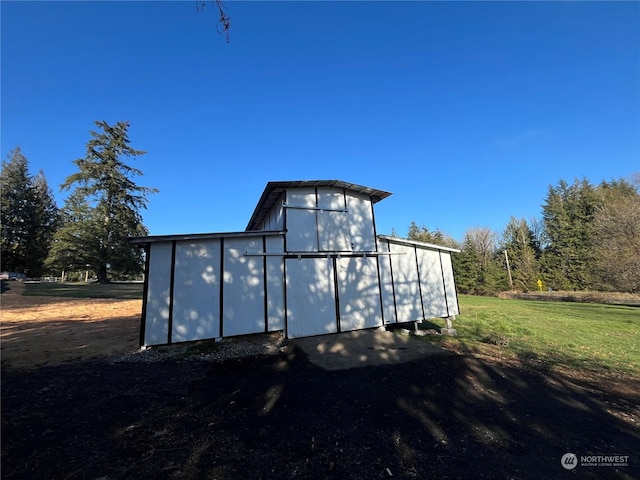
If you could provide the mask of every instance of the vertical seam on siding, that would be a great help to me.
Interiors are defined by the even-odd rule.
[[[384,326],[385,322],[385,318],[383,301],[382,292],[382,285],[380,267],[380,259],[378,255],[375,258],[377,274],[378,284],[378,293],[379,301],[381,316],[381,326]],[[377,249],[377,240],[376,242],[376,251]]]
[[[385,326],[385,318],[384,305],[382,291],[382,285],[380,267],[380,256],[376,255],[375,258],[376,265],[378,278],[378,287],[380,307],[381,317],[381,326]],[[374,251],[378,254],[378,242],[377,233],[373,203],[371,197],[369,197],[372,218],[373,230]]]
[[[287,210],[286,208],[282,208],[283,224],[283,231],[285,232],[283,245],[285,254],[288,250],[287,249],[287,239],[288,235],[287,224]],[[287,203],[287,190],[285,190],[281,198],[282,200],[282,206]]]
[[[139,345],[141,346],[145,345],[144,338],[145,340],[146,328],[147,306],[149,275],[150,255],[151,247],[149,243],[145,247],[145,274],[143,290],[143,300],[141,318],[141,323],[139,341]]]
[[[417,251],[418,251],[417,247],[414,247],[414,253],[416,261],[416,268],[418,276],[418,284],[420,299],[422,314],[422,318],[425,319],[424,301],[422,293],[421,284],[421,279],[420,270]]]
[[[285,338],[289,338],[288,331],[288,318],[287,295],[287,279],[286,266],[287,262],[283,254],[282,260],[283,272],[283,292],[284,314],[284,330]]]
[[[445,301],[445,305],[447,313],[447,317],[449,317],[450,316],[449,311],[448,300],[447,296],[446,283],[444,275],[444,271],[442,261],[442,252],[438,249],[439,259],[440,263],[443,286]]]
[[[319,212],[318,207],[319,209],[319,203],[318,188],[316,187],[314,188],[315,196],[315,203],[316,209],[314,212],[315,221],[316,251],[320,251],[321,249],[320,239],[319,226],[319,217],[318,219]]]
[[[225,273],[224,266],[224,238],[221,238],[220,241],[220,280],[219,303],[219,337],[222,338],[223,336],[223,332],[224,292]]]
[[[392,323],[398,323],[398,318],[397,307],[395,287],[395,283],[393,271],[393,264],[392,257],[393,256],[389,255],[389,261],[391,280],[392,290],[393,302],[395,317],[395,322]],[[387,240],[388,253],[391,253],[390,244],[389,240]]]
[[[264,312],[264,321],[265,323],[264,330],[266,334],[269,330],[269,325],[268,302],[268,286],[267,277],[268,279],[267,270],[267,257],[265,254],[263,257],[263,276]],[[267,247],[266,236],[263,235],[262,240],[263,248],[263,252],[266,253]]]
[[[169,300],[169,313],[168,324],[167,343],[170,344],[172,343],[173,317],[174,294],[175,282],[175,268],[176,250],[176,246],[177,242],[172,240],[171,267],[170,279]]]
[[[334,289],[335,305],[335,309],[337,332],[340,333],[342,332],[341,325],[340,307],[339,292],[338,282],[337,263],[337,258],[333,256],[332,261],[333,271]]]

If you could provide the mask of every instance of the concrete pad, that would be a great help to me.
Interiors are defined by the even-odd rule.
[[[453,355],[453,353],[436,346],[412,338],[408,335],[390,332],[379,329],[373,329],[310,337],[292,339],[292,342],[302,349],[308,356],[309,360],[316,365],[327,370],[338,370],[385,364],[396,364],[436,355]]]

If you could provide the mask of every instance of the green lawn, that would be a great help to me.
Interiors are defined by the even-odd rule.
[[[456,339],[429,336],[423,337],[431,341],[446,342],[463,350],[481,350],[488,345],[498,345],[508,354],[513,354],[526,361],[548,368],[561,366],[590,371],[628,373],[640,376],[640,307],[585,303],[515,300],[461,295],[459,299],[462,314],[455,319],[454,326],[459,333]],[[442,320],[435,320],[436,324],[443,326]]]
[[[50,282],[43,282],[41,283],[24,283],[23,295],[30,296],[49,296],[79,298],[103,298],[126,299],[142,299],[143,291],[143,283],[122,283],[100,284],[89,284],[81,282],[77,283],[73,282],[56,283]],[[8,283],[10,289],[13,282],[12,282]]]

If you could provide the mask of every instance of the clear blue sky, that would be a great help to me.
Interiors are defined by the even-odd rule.
[[[76,169],[72,161],[83,156],[94,120],[129,120],[132,146],[149,152],[130,164],[144,171],[137,184],[158,188],[142,218],[152,234],[243,231],[268,180],[339,179],[393,192],[392,196],[376,205],[377,233],[405,235],[411,220],[461,239],[468,227],[485,226],[501,232],[510,217],[539,217],[548,185],[585,176],[594,183],[627,176],[640,169],[640,2],[226,2],[232,20],[231,43],[215,32],[216,15],[209,1],[203,12],[196,12],[195,2],[1,2],[1,158],[20,145],[33,173],[43,169],[61,207],[66,194],[58,186]]]

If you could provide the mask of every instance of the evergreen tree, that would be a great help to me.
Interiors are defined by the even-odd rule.
[[[536,288],[536,283],[540,276],[540,270],[538,261],[539,253],[534,233],[525,219],[518,219],[511,217],[507,225],[503,234],[503,242],[502,249],[508,252],[514,288],[525,291],[528,291]]]
[[[466,234],[461,248],[461,252],[452,256],[452,262],[455,278],[457,288],[460,293],[473,294],[480,293],[483,289],[481,275],[481,268],[482,264],[481,257],[475,245]]]
[[[502,268],[496,248],[495,233],[486,227],[476,227],[467,230],[461,248],[461,252],[452,256],[454,271],[456,278],[456,284],[460,293],[481,294],[492,294],[507,289],[506,276]]]
[[[587,288],[593,284],[593,266],[591,262],[591,232],[593,217],[600,203],[596,189],[585,179],[575,181],[572,186],[562,179],[557,186],[550,186],[543,207],[543,219],[547,238],[549,243],[542,256],[541,261],[545,277],[553,288],[571,290]]]
[[[109,282],[109,275],[127,276],[139,273],[144,265],[141,251],[128,243],[128,237],[144,235],[148,233],[142,222],[140,209],[146,208],[148,194],[158,190],[136,185],[131,177],[143,175],[141,171],[125,164],[122,157],[134,158],[147,153],[131,147],[127,132],[129,127],[129,122],[118,122],[112,126],[103,121],[97,121],[100,132],[90,131],[91,138],[87,144],[86,157],[73,161],[79,170],[67,178],[62,186],[63,190],[75,189],[65,207],[62,225],[55,238],[55,243],[48,260],[49,265],[68,268],[72,265],[94,271],[100,283]]]
[[[458,248],[458,243],[452,238],[438,229],[432,232],[425,226],[418,227],[415,221],[412,221],[408,230],[407,238],[410,240],[416,241],[454,248]]]
[[[34,201],[35,230],[28,247],[29,248],[31,265],[30,271],[32,276],[41,276],[44,272],[45,262],[49,252],[58,223],[59,212],[54,200],[52,191],[49,186],[43,171],[40,170],[37,176],[33,177],[32,182]]]
[[[70,194],[60,212],[60,228],[56,231],[46,264],[51,269],[56,269],[62,272],[80,271],[90,268],[95,271],[94,253],[100,250],[99,228],[100,220],[95,209],[90,206],[85,198],[76,191]]]
[[[57,212],[52,193],[47,184],[44,174],[41,170],[38,176],[32,177],[29,172],[27,159],[18,147],[9,153],[7,161],[3,161],[1,179],[1,228],[2,270],[21,272],[31,277],[40,276],[43,270],[43,266],[56,224]]]

